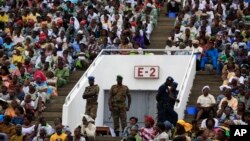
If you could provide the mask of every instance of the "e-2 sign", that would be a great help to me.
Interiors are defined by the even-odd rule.
[[[158,79],[159,77],[159,66],[135,66],[134,69],[134,77],[138,79]]]

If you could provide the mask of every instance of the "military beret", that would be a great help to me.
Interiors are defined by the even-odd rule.
[[[123,77],[121,75],[117,75],[117,79],[123,79]]]
[[[92,80],[92,82],[95,78],[96,77],[90,76],[89,75],[88,80]]]

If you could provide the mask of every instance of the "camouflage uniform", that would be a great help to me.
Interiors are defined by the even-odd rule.
[[[128,87],[124,85],[121,86],[117,85],[113,85],[110,90],[111,102],[112,112],[111,110],[114,123],[114,130],[117,131],[118,131],[120,126],[119,125],[119,118],[121,121],[122,131],[127,126],[126,113],[127,109],[126,108],[126,97],[129,96],[130,96]]]
[[[99,87],[98,85],[95,85],[91,86],[87,86],[85,89],[83,96],[83,98],[87,100],[86,108],[85,110],[85,114],[88,115],[94,119],[96,118],[96,114],[98,105],[97,98],[98,100]]]

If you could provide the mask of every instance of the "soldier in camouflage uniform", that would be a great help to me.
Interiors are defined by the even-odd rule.
[[[120,128],[119,120],[120,118],[122,129],[123,131],[124,129],[127,125],[126,115],[126,111],[129,111],[130,106],[131,102],[131,98],[128,87],[127,86],[122,84],[122,80],[123,80],[122,76],[118,75],[117,78],[117,84],[112,86],[110,90],[109,104],[109,108],[112,114],[113,119],[114,123],[114,130],[116,134],[116,136],[119,136],[119,128]],[[128,98],[128,106],[126,106],[126,98]]]
[[[83,99],[86,99],[87,101],[85,112],[86,115],[88,115],[94,119],[96,118],[96,114],[98,105],[97,98],[98,100],[99,86],[96,84],[94,84],[94,79],[96,79],[92,76],[89,76],[88,78],[89,82],[89,86],[86,87],[83,95]]]

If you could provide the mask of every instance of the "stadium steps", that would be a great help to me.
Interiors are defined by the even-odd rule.
[[[69,78],[69,83],[61,88],[58,88],[58,95],[57,97],[53,97],[51,98],[49,103],[46,103],[46,108],[44,112],[42,114],[43,118],[44,116],[45,118],[50,125],[54,126],[53,122],[55,118],[60,117],[61,119],[62,115],[62,108],[65,101],[66,96],[68,95],[71,90],[75,85],[79,79],[80,79],[84,72],[83,70],[77,70],[72,73],[71,74]]]
[[[150,44],[148,48],[151,49],[164,49],[166,45],[167,38],[170,36],[170,32],[173,30],[174,26],[175,19],[171,18],[168,18],[165,13],[165,8],[162,8],[159,15],[158,19],[158,23],[157,24],[153,30],[152,34],[151,35]]]
[[[220,89],[219,91],[219,86],[223,85],[222,84],[222,79],[214,74],[215,73],[206,72],[206,71],[204,72],[197,72],[195,77],[193,86],[191,90],[191,95],[190,93],[189,99],[187,104],[187,108],[189,106],[196,106],[197,101],[198,97],[202,94],[202,88],[206,85],[208,85],[210,88],[210,94],[214,95],[215,99],[220,93],[221,95]],[[187,114],[187,110],[185,110],[185,118],[184,116],[185,121],[190,122],[194,119],[194,116],[192,115]]]
[[[120,141],[123,139],[120,137],[116,137],[102,136],[97,136],[95,140],[96,141]]]

